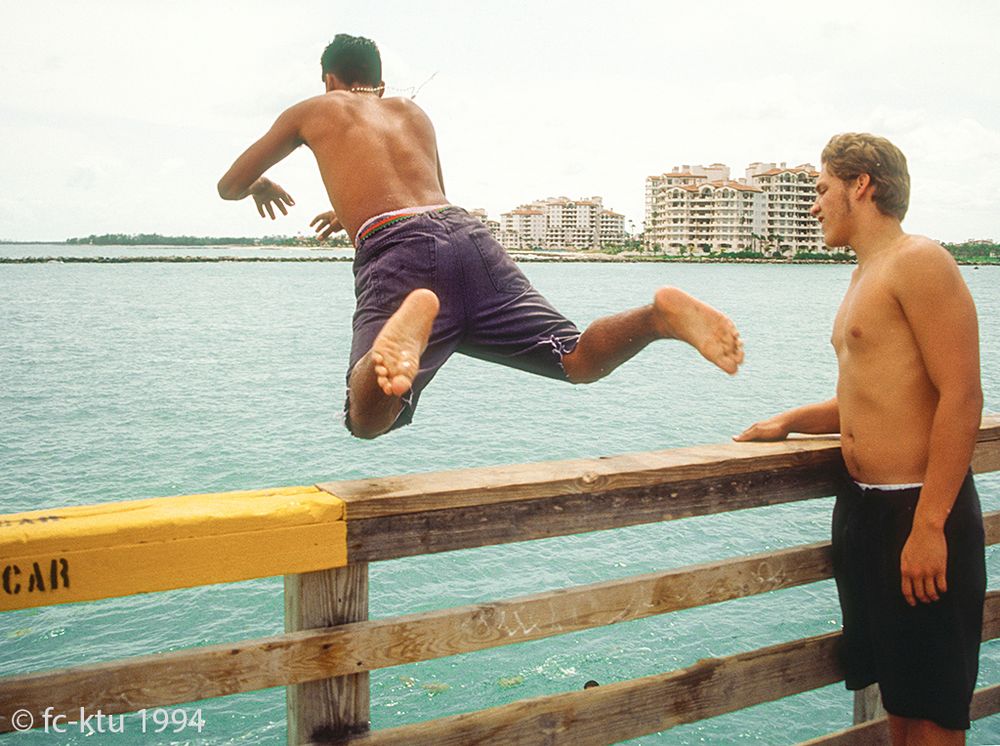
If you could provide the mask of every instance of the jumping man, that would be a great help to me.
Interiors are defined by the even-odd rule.
[[[333,209],[317,216],[312,223],[322,238],[344,228],[357,249],[354,264],[356,299],[345,411],[347,428],[358,437],[372,438],[410,422],[421,391],[454,351],[573,383],[591,382],[602,378],[656,339],[679,339],[729,374],[735,373],[743,358],[742,344],[733,323],[722,313],[674,287],[659,288],[650,304],[594,321],[582,334],[537,291],[480,222],[446,199],[434,131],[428,116],[409,98],[384,98],[379,50],[371,40],[339,34],[324,52],[321,61],[325,94],[298,103],[280,115],[268,133],[242,153],[219,183],[219,195],[233,201],[252,196],[262,217],[283,213],[295,203],[286,191],[262,174],[304,143],[314,154]]]

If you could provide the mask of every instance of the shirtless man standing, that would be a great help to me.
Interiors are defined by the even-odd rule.
[[[901,226],[909,201],[909,177],[904,155],[887,140],[867,134],[844,134],[833,137],[825,148],[812,214],[820,220],[826,245],[852,247],[859,261],[836,317],[831,335],[839,370],[836,396],[828,401],[799,407],[754,424],[735,440],[783,440],[789,433],[839,433],[848,479],[837,498],[833,518],[834,569],[843,616],[843,657],[847,687],[856,690],[878,681],[895,744],[964,743],[969,721],[969,705],[977,675],[985,582],[983,524],[970,466],[982,412],[977,316],[973,301],[952,256],[929,238],[904,233]]]
[[[412,99],[384,98],[379,49],[370,40],[341,34],[324,51],[321,61],[326,94],[300,102],[282,113],[268,132],[241,155],[219,182],[219,196],[235,201],[252,195],[262,218],[295,204],[283,189],[262,174],[304,143],[314,154],[333,209],[316,217],[312,223],[323,238],[343,228],[356,246],[354,266],[356,299],[345,411],[347,428],[358,437],[373,438],[410,421],[420,393],[448,357],[455,351],[577,384],[599,380],[655,339],[675,338],[694,346],[705,358],[732,375],[743,360],[742,344],[733,323],[720,312],[676,288],[660,288],[649,305],[594,321],[583,334],[555,309],[534,288],[480,222],[446,200],[433,125]]]

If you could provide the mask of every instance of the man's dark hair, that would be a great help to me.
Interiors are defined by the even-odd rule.
[[[370,39],[339,33],[323,52],[321,60],[323,78],[330,73],[334,74],[344,83],[348,85],[358,84],[371,87],[378,86],[382,79],[381,60],[379,51],[375,43]]]

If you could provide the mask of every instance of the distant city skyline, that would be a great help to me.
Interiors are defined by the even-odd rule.
[[[908,156],[914,189],[905,229],[949,242],[1000,235],[1000,69],[993,58],[995,28],[1000,27],[1000,4],[974,0],[952,7],[921,0],[902,5],[846,0],[837,4],[835,13],[788,0],[755,7],[716,0],[680,6],[624,0],[613,5],[484,1],[476,4],[377,2],[365,4],[307,0],[295,3],[295,12],[256,0],[234,6],[185,0],[152,6],[105,0],[84,4],[0,1],[0,156],[6,185],[0,192],[0,240],[49,240],[116,232],[214,236],[310,233],[309,221],[329,206],[311,154],[302,148],[270,172],[297,201],[287,219],[261,220],[251,204],[218,200],[214,185],[239,153],[265,132],[283,108],[322,91],[318,60],[324,46],[338,31],[371,36],[382,49],[388,95],[413,95],[435,123],[448,197],[453,203],[497,215],[540,195],[598,195],[639,230],[644,220],[644,179],[682,163],[746,163],[762,159],[819,165],[819,151],[834,132],[868,130],[891,138]]]

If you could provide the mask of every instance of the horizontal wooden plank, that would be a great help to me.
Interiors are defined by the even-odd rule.
[[[352,561],[367,562],[593,531],[823,497],[834,494],[839,477],[840,454],[835,440],[814,438],[776,443],[732,444],[590,460],[466,470],[319,485],[345,499],[348,519],[348,554]],[[1000,416],[985,418],[977,451],[983,464],[995,460],[1000,469]]]
[[[83,705],[91,712],[119,713],[282,685],[296,684],[552,636],[798,585],[829,577],[831,569],[827,542],[488,603],[285,634],[262,639],[202,647],[85,666],[0,678],[0,732],[9,714],[24,707],[36,713],[52,706],[55,712],[75,712]]]
[[[888,746],[891,742],[887,717],[880,717],[851,727],[802,742],[798,746]],[[977,720],[1000,712],[1000,684],[977,689],[974,693],[970,710],[970,720]]]
[[[740,477],[721,477],[632,488],[469,506],[360,519],[348,518],[348,554],[352,561],[368,562],[587,532],[777,504],[831,495],[835,483],[830,466],[813,466]]]
[[[570,495],[599,495],[626,491],[665,488],[672,484],[728,477],[742,478],[754,474],[839,464],[839,438],[835,436],[802,436],[775,443],[727,443],[586,459],[465,469],[322,483],[317,486],[345,500],[349,520],[405,514]],[[1000,442],[1000,414],[984,416],[979,435],[979,442]]]
[[[990,686],[981,688],[975,692],[973,698],[970,710],[970,719],[975,720],[981,719],[995,714],[1000,713],[1000,684]]]
[[[0,516],[0,611],[118,596],[322,569],[346,565],[346,531],[343,502],[312,486],[159,498]]]
[[[324,483],[317,486],[346,500],[349,518],[356,519],[476,506],[567,495],[597,494],[699,480],[707,476],[720,477],[737,476],[803,466],[830,465],[838,460],[839,438],[797,438],[780,443],[719,444],[597,458],[476,468],[349,481]]]
[[[839,461],[839,438],[834,437],[792,439],[778,443],[735,443],[711,445],[583,459],[497,466],[381,477],[369,479],[322,483],[317,486],[345,500],[349,520],[405,514],[573,495],[601,495],[623,491],[640,490],[712,478],[738,477],[799,467],[831,466]]]
[[[402,727],[380,730],[349,738],[346,742],[354,746],[467,746],[471,744],[506,746],[604,746],[831,684],[841,679],[833,653],[841,635],[833,633],[721,658],[703,660],[685,669],[584,690],[519,701],[508,705]]]
[[[1000,414],[989,414],[984,416],[972,462],[972,468],[975,474],[996,471],[1000,471]]]

